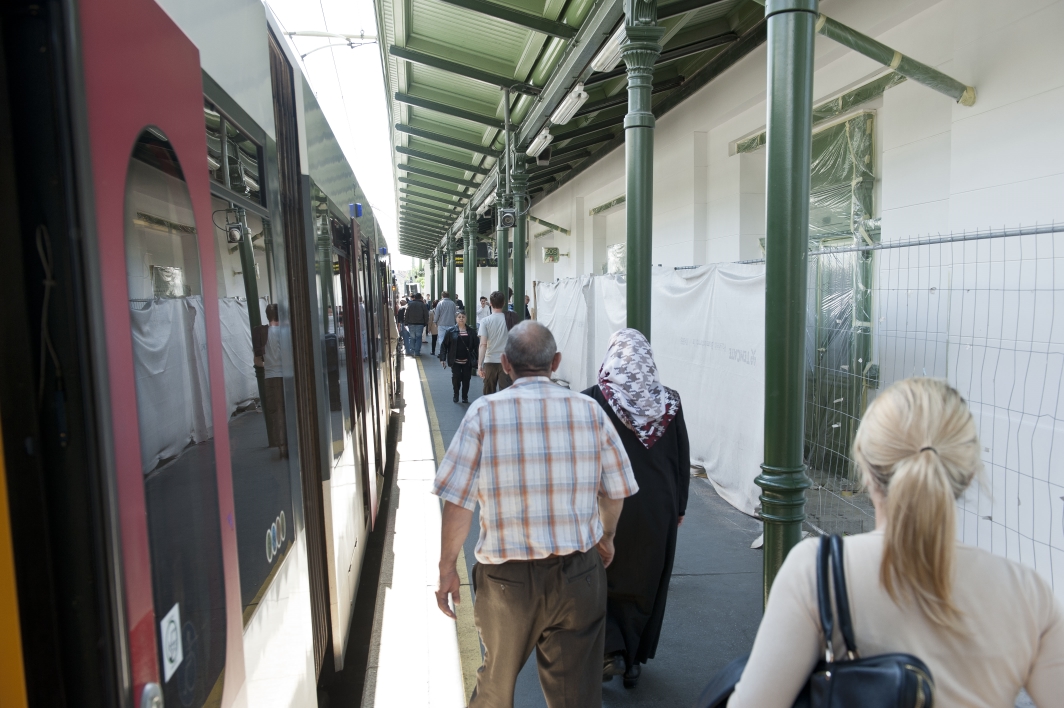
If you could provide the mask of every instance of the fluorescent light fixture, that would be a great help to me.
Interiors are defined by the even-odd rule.
[[[549,132],[549,128],[545,126],[526,151],[526,155],[533,157],[538,156],[546,147],[552,141],[553,137]]]
[[[569,94],[562,101],[550,117],[550,122],[555,125],[563,125],[569,122],[582,105],[587,101],[588,95],[584,89],[583,83],[577,83]]]
[[[497,192],[491,192],[486,198],[483,204],[490,207],[493,203],[494,204],[497,198]]]
[[[624,38],[624,24],[622,24],[615,32],[600,50],[593,60],[591,64],[592,69],[596,72],[605,72],[610,71],[615,68],[621,58],[621,43]]]

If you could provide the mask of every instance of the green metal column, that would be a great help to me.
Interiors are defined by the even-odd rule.
[[[252,332],[263,324],[259,304],[256,268],[252,238],[248,228],[245,209],[238,208],[240,222],[242,229],[242,236],[239,247],[243,283],[247,300],[249,323]],[[255,367],[260,403],[265,401],[265,384],[264,367]]]
[[[803,460],[805,375],[804,369],[807,283],[807,269],[814,39],[818,0],[769,0],[766,6],[768,61],[767,105],[766,268],[764,463],[756,482],[761,488],[761,513],[764,523],[764,601],[789,550],[801,540],[806,488],[810,485]]]
[[[496,236],[496,248],[498,272],[497,288],[505,297],[509,287],[508,258],[509,231],[498,224]],[[500,193],[496,204],[497,224],[501,222],[498,212],[508,206],[508,197]]]
[[[628,112],[624,118],[625,138],[627,242],[627,326],[641,331],[649,340],[651,333],[651,277],[653,186],[653,146],[655,119],[651,109],[653,67],[661,51],[660,41],[665,29],[657,24],[657,0],[625,0],[625,39],[622,45],[622,55],[627,68],[628,90]]]
[[[524,154],[520,154],[515,157],[515,164],[512,178],[513,202],[517,213],[517,217],[513,233],[513,295],[514,313],[518,322],[524,319],[524,300],[526,283],[525,264],[525,255],[528,226],[527,212],[528,206],[527,188],[528,178],[526,167],[526,160]]]
[[[456,283],[455,246],[455,239],[453,235],[448,232],[446,235],[447,245],[447,289],[452,300],[457,300]]]
[[[463,262],[465,300],[467,320],[467,325],[475,330],[476,324],[476,313],[478,302],[476,295],[476,248],[477,240],[475,215],[467,215],[464,231],[465,235]]]
[[[437,299],[436,263],[435,256],[430,256],[429,261],[430,278],[429,299],[432,300]]]

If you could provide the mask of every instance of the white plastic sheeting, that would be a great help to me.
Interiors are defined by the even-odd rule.
[[[163,460],[178,455],[188,444],[203,442],[213,436],[203,303],[199,295],[183,298],[159,298],[149,301],[131,301],[130,307],[143,469],[147,474]],[[225,297],[219,301],[227,410],[229,416],[240,406],[258,397],[247,305],[246,301]]]
[[[652,345],[663,383],[679,391],[691,440],[692,463],[702,465],[718,493],[742,512],[753,514],[760,491],[753,481],[759,473],[763,450],[764,370],[764,265],[721,264],[690,269],[654,268],[652,279]],[[537,284],[538,320],[552,330],[563,356],[556,378],[567,381],[571,389],[580,391],[594,383],[611,334],[626,325],[626,288],[623,276],[584,276],[580,278]]]

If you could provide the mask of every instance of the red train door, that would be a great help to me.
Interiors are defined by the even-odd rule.
[[[84,0],[79,7],[88,132],[89,176],[95,213],[85,217],[94,221],[100,262],[107,383],[113,455],[120,518],[122,574],[134,706],[153,705],[153,696],[164,697],[167,706],[229,705],[244,679],[241,609],[217,295],[200,62],[197,48],[152,0]]]

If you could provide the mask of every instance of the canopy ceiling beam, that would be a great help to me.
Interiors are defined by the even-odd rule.
[[[442,205],[427,203],[416,200],[402,195],[399,202],[404,203],[424,209],[433,210],[447,214],[458,214],[459,208],[456,204],[453,208],[448,208]]]
[[[613,138],[615,134],[611,132],[597,137],[591,138],[585,140],[575,141],[567,145],[559,147],[553,150],[551,156],[552,160],[584,149],[592,146],[607,142]]]
[[[500,131],[504,130],[504,124],[491,116],[487,116],[450,105],[400,92],[396,92],[393,97],[398,102],[455,117],[490,127]]]
[[[398,177],[397,180],[401,183],[407,184],[411,186],[434,191],[464,198],[469,198],[465,192],[456,190],[449,189],[435,185],[415,180],[405,177]]]
[[[681,46],[663,52],[655,63],[655,68],[666,63],[704,52],[717,47],[733,43],[740,37],[734,32],[727,32],[704,40]],[[585,86],[594,85],[626,75],[626,69],[619,68],[612,71],[595,74],[585,82]]]
[[[396,146],[395,150],[397,153],[461,170],[471,172],[475,174],[487,175],[489,170],[470,164],[437,156],[433,154],[401,146]]]
[[[606,109],[628,104],[628,93],[624,92],[586,105],[576,113],[577,117],[597,112]],[[655,94],[676,88],[682,85],[684,80],[684,76],[679,76],[661,81],[652,86],[651,93]]]
[[[426,130],[403,124],[397,123],[394,128],[399,132],[404,133],[427,140],[469,151],[473,153],[495,157],[498,153],[491,151],[490,147]]]
[[[611,129],[621,125],[623,122],[623,115],[620,115],[590,123],[582,127],[554,135],[554,141],[558,142],[596,133],[605,130]]]
[[[448,205],[460,207],[464,205],[447,198],[431,194],[425,194],[411,190],[402,186],[399,191],[400,193],[426,200],[440,202]]]
[[[396,167],[400,170],[426,177],[466,187],[475,188],[481,184],[472,180],[467,180],[450,176],[444,174],[421,168],[411,166],[400,162]]]
[[[408,62],[437,69],[502,88],[510,88],[519,93],[534,97],[540,94],[541,90],[537,87],[522,83],[512,78],[477,69],[473,67],[416,50],[392,45],[388,50],[390,55]]]
[[[677,2],[673,2],[659,6],[658,17],[659,22],[669,18],[681,15],[725,2],[728,0],[680,0]]]
[[[469,10],[525,28],[565,40],[571,39],[576,36],[577,30],[571,26],[536,15],[511,9],[500,5],[482,0],[443,0],[443,2]]]
[[[401,208],[400,213],[400,217],[404,219],[408,217],[414,219],[422,221],[449,225],[454,219],[449,219],[445,216],[436,213],[409,208]]]
[[[438,228],[445,231],[453,221],[440,220],[435,217],[425,216],[420,215],[409,212],[401,212],[400,217],[401,223],[409,225],[417,225],[425,227],[431,230]]]

